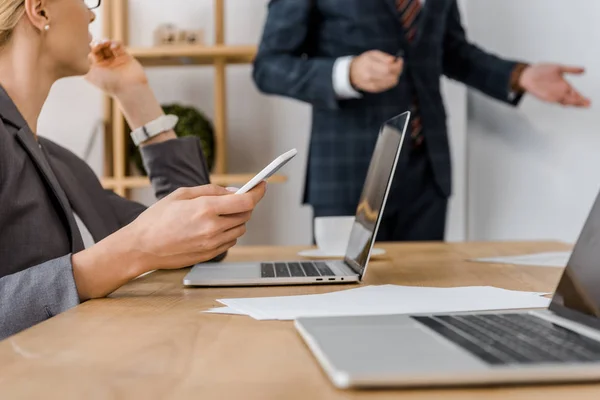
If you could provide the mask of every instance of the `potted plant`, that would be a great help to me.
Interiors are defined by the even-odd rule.
[[[165,114],[172,114],[179,117],[179,121],[175,128],[175,131],[178,137],[194,136],[200,139],[202,149],[208,165],[209,170],[212,171],[215,159],[215,145],[214,128],[211,121],[199,110],[193,107],[176,104],[162,105]],[[141,156],[139,151],[130,140],[130,162],[133,163],[140,174],[146,175]]]

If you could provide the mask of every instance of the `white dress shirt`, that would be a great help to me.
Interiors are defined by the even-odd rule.
[[[333,69],[333,87],[337,98],[341,100],[361,98],[362,96],[359,92],[355,90],[350,81],[350,67],[352,62],[355,57],[353,56],[347,56],[336,59]],[[419,0],[423,6],[427,0]]]

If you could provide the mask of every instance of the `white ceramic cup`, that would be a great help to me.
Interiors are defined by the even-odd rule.
[[[347,248],[355,218],[354,216],[343,216],[341,217],[321,217],[315,218],[314,225],[314,234],[317,247],[323,252],[328,255],[344,255],[347,249]]]

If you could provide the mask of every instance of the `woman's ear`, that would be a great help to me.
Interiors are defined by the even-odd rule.
[[[50,26],[50,16],[47,7],[48,0],[25,0],[25,13],[33,27],[39,31],[47,31]]]

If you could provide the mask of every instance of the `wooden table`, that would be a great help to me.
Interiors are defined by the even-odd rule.
[[[71,399],[380,399],[526,399],[600,398],[600,385],[537,386],[504,388],[355,391],[339,391],[332,386],[295,331],[291,322],[270,321],[259,322],[244,316],[208,315],[199,312],[220,305],[214,300],[221,298],[321,293],[355,287],[350,285],[257,288],[185,289],[180,285],[186,271],[155,272],[129,284],[108,298],[89,302],[0,343],[0,398]],[[386,245],[387,256],[371,264],[364,284],[393,284],[425,286],[493,285],[502,288],[543,292],[553,290],[561,273],[561,269],[472,263],[465,261],[474,257],[514,255],[530,252],[564,250],[570,247],[559,243],[473,243],[469,244],[424,244]],[[293,259],[299,248],[238,248],[231,252],[229,260]]]

